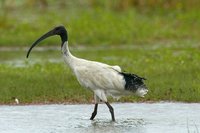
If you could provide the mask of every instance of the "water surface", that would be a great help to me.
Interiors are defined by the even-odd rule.
[[[116,122],[112,122],[110,114],[108,108],[103,103],[99,107],[98,113],[94,121],[89,120],[91,114],[93,110],[93,105],[40,105],[18,106],[0,106],[0,132],[3,133],[119,133],[123,132],[128,133],[190,133],[199,133],[200,129],[200,104],[170,103],[155,103],[151,104],[143,103],[112,103],[115,110]]]

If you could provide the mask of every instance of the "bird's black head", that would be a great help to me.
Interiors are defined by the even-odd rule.
[[[58,35],[62,35],[66,34],[66,30],[64,26],[59,26],[57,27],[56,27],[52,30],[53,34]]]
[[[62,40],[61,48],[63,46],[64,42],[68,41],[67,31],[66,30],[64,26],[60,26],[56,27],[48,32],[46,33],[33,43],[29,50],[28,49],[27,55],[27,59],[33,47],[37,45],[38,43],[47,38],[51,36],[58,35],[61,37],[61,42]]]
[[[52,30],[54,35],[60,35],[62,41],[61,48],[62,46],[64,43],[64,42],[68,40],[67,32],[64,26],[60,26],[56,27]]]

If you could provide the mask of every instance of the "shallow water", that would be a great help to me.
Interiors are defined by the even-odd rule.
[[[93,105],[40,105],[18,106],[0,106],[0,132],[3,133],[119,133],[123,132],[128,133],[200,133],[200,104],[171,103],[155,103],[151,104],[143,103],[112,103],[115,110],[116,122],[111,122],[111,117],[106,105],[102,104],[99,106],[98,113],[94,121],[90,121],[89,118],[93,110]]]

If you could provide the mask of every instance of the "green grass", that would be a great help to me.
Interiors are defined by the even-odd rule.
[[[124,97],[119,101],[123,102],[146,101],[171,101],[194,102],[200,102],[200,83],[199,85],[200,77],[200,63],[199,44],[192,42],[186,42],[180,46],[176,41],[175,43],[165,44],[153,44],[137,46],[138,45],[104,46],[75,46],[71,47],[72,53],[78,57],[82,57],[91,60],[95,60],[107,63],[113,65],[120,65],[122,69],[128,72],[132,72],[147,78],[146,84],[149,88],[149,94],[144,98],[139,98],[134,96]],[[26,51],[22,50],[17,51],[0,51],[0,58],[1,62],[0,67],[0,103],[5,104],[12,103],[11,97],[18,97],[22,103],[47,103],[72,102],[85,103],[92,102],[93,96],[90,91],[81,87],[69,68],[63,63],[60,51],[58,50],[38,51],[34,49],[29,59],[25,59]]]
[[[132,96],[128,97],[123,97],[120,101],[124,102],[143,101],[159,101],[163,100],[191,102],[200,102],[200,67],[200,56],[199,52],[200,48],[200,29],[200,8],[193,3],[193,6],[180,5],[180,2],[171,5],[175,7],[162,9],[163,5],[160,8],[157,2],[158,7],[151,5],[142,7],[127,7],[120,9],[117,5],[120,1],[114,4],[104,1],[102,3],[91,6],[87,3],[69,2],[65,5],[60,5],[59,2],[49,1],[48,8],[42,8],[39,6],[32,6],[18,2],[19,6],[12,8],[4,8],[0,7],[0,94],[0,104],[13,103],[12,97],[18,97],[22,103],[75,102],[87,103],[92,101],[93,97],[91,92],[81,87],[78,83],[70,70],[66,67],[61,59],[61,55],[59,50],[33,51],[29,60],[25,59],[26,52],[24,49],[32,44],[36,39],[49,30],[58,25],[62,24],[66,26],[68,31],[70,47],[76,56],[107,63],[113,65],[120,65],[126,72],[132,72],[147,78],[146,84],[149,86],[149,93],[144,99]],[[59,48],[60,41],[58,37],[53,37],[44,41],[39,47],[44,46],[44,50],[51,46],[56,46]],[[12,50],[6,50],[7,48]]]
[[[199,41],[200,27],[200,15],[199,8],[196,8],[184,11],[185,10],[148,10],[144,12],[139,11],[134,8],[131,8],[124,11],[117,11],[106,8],[99,7],[95,8],[91,8],[82,6],[61,8],[60,6],[56,5],[44,10],[37,7],[19,7],[15,9],[7,10],[3,10],[0,15],[0,46],[28,46],[37,38],[49,30],[58,25],[62,24],[66,26],[68,30],[69,34],[69,39],[72,45],[76,44],[93,45],[100,45],[98,44],[109,46],[107,45],[134,44],[144,44],[167,41],[180,41],[194,40]],[[48,39],[46,42],[50,45],[54,45],[58,41],[55,39]]]

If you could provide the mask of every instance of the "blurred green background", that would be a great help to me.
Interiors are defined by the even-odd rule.
[[[143,99],[134,96],[124,97],[119,101],[123,102],[146,101],[172,101],[195,102],[200,102],[200,52],[200,0],[75,0],[61,0],[57,1],[51,0],[1,0],[0,3],[0,98],[0,104],[13,104],[13,97],[18,97],[21,103],[61,103],[65,102],[76,103],[86,103],[91,102],[93,98],[92,93],[81,87],[76,80],[69,68],[65,66],[61,57],[60,46],[60,41],[58,37],[53,37],[46,40],[36,47],[32,52],[28,61],[25,57],[29,46],[40,36],[54,27],[60,25],[64,25],[68,31],[70,49],[75,56],[107,63],[111,65],[117,65],[121,66],[123,70],[143,76],[147,78],[146,84],[149,88],[149,94]]]
[[[147,0],[108,0],[110,1],[102,0],[75,0],[77,1],[69,0],[62,0],[58,1],[48,0],[2,0],[0,10],[0,45],[13,46],[27,45],[33,42],[33,40],[46,31],[58,25],[64,25],[68,28],[70,43],[73,44],[87,44],[94,45],[101,44],[105,45],[122,44],[136,44],[151,43],[167,41],[185,41],[190,40],[195,41],[199,41],[200,23],[200,0]],[[48,44],[53,44],[57,42],[57,39],[47,40]]]

